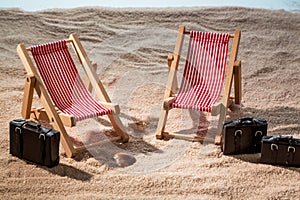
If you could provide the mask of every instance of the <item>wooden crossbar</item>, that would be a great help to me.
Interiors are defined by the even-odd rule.
[[[167,138],[166,139],[170,138],[174,138],[186,140],[194,142],[209,142],[214,143],[215,139],[214,138],[202,137],[190,135],[180,134],[167,132],[163,132],[163,138]]]
[[[66,39],[65,41],[68,43],[72,43],[74,41],[71,39]],[[28,48],[25,49],[28,51],[30,51],[31,50],[29,46]]]
[[[185,34],[190,34],[190,31],[185,30],[184,33]],[[231,35],[228,37],[233,38],[236,36],[234,34],[229,34]]]

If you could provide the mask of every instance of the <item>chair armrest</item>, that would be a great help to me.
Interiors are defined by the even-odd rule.
[[[118,104],[115,104],[108,102],[99,101],[98,103],[105,107],[105,108],[112,109],[113,113],[116,114],[120,114],[120,109]]]

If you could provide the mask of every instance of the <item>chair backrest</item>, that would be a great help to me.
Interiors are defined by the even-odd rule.
[[[41,77],[48,92],[55,106],[63,112],[70,115],[74,115],[77,120],[82,120],[88,118],[111,113],[111,110],[99,105],[86,88],[79,74],[68,48],[66,40],[60,40],[60,41],[39,45],[29,47],[32,53],[32,54]]]
[[[194,109],[211,112],[212,107],[219,98],[222,90],[226,68],[226,64],[228,53],[229,34],[191,31],[190,36],[188,52],[184,70],[180,89],[173,104],[173,107],[181,108]]]

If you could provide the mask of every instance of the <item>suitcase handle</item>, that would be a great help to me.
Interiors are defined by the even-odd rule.
[[[41,129],[41,125],[39,124],[37,124],[32,122],[28,122],[23,125],[24,126],[32,129],[36,129],[37,131]]]
[[[251,125],[253,122],[253,117],[249,116],[245,117],[243,117],[239,119],[239,123],[243,123],[247,122],[248,125],[250,121]]]

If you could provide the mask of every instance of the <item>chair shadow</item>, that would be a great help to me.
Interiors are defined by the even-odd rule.
[[[82,149],[77,153],[73,159],[78,162],[86,160],[89,158],[93,157],[101,163],[99,164],[105,164],[109,167],[115,168],[120,166],[116,161],[115,156],[121,153],[128,153],[129,156],[139,154],[147,154],[153,152],[158,153],[162,153],[162,151],[144,140],[143,136],[149,137],[149,128],[154,134],[156,126],[158,122],[158,118],[151,119],[151,122],[146,122],[128,115],[121,113],[120,117],[131,121],[127,129],[129,128],[135,133],[134,136],[129,134],[130,139],[128,143],[123,143],[120,141],[110,141],[109,139],[117,136],[116,132],[113,129],[110,121],[104,118],[94,118],[96,122],[100,124],[105,127],[105,130],[101,129],[97,131],[93,130],[85,132],[85,141],[83,142],[78,136],[70,135],[69,136],[73,144],[77,147],[82,147]],[[54,128],[48,123],[43,121],[39,121],[42,125],[48,128]],[[68,167],[67,165],[63,168],[59,168],[63,171],[61,175],[64,175],[64,171],[73,171],[70,169],[64,169]],[[85,146],[94,143],[101,142],[93,147],[89,147],[85,148]],[[80,178],[82,173],[78,172],[79,178]],[[66,156],[64,153],[60,156]],[[132,164],[135,162],[127,163],[128,164]],[[57,171],[58,175],[61,172]],[[51,168],[50,171],[54,171]]]
[[[124,148],[124,150],[134,150],[129,146],[134,146],[136,150],[134,153],[147,153],[154,152],[158,152],[158,153],[162,151],[144,140],[143,139],[144,136],[149,136],[149,132],[153,134],[153,137],[155,137],[154,133],[159,119],[157,118],[153,118],[149,121],[144,121],[140,119],[133,117],[123,113],[121,113],[119,117],[124,118],[130,121],[131,121],[128,125],[128,129],[129,129],[134,132],[134,135],[129,135],[130,137],[129,141],[130,142],[122,144],[118,142],[114,143],[120,147],[120,148]],[[107,120],[98,118],[98,122],[99,122],[103,125],[111,126],[110,122]],[[147,149],[147,152],[144,150],[139,151],[136,149],[140,149],[136,147],[140,147],[140,148],[144,147],[144,149]],[[111,133],[115,134],[114,130]]]
[[[148,154],[152,152],[158,153],[162,153],[162,150],[161,150],[149,143],[144,140],[143,136],[149,137],[148,130],[154,130],[151,132],[155,132],[156,125],[158,121],[158,118],[151,119],[151,122],[145,122],[131,116],[124,114],[120,114],[120,117],[125,118],[132,122],[127,128],[128,130],[130,127],[130,131],[136,133],[133,135],[129,135],[129,142],[123,143],[120,141],[111,141],[108,139],[117,136],[116,133],[112,128],[111,124],[108,120],[101,118],[97,118],[96,121],[105,126],[111,128],[110,131],[100,131],[96,133],[89,132],[86,136],[84,144],[80,141],[72,141],[76,143],[81,143],[81,145],[87,144],[95,142],[96,135],[103,135],[97,138],[104,141],[92,147],[88,147],[85,149],[80,151],[73,159],[79,162],[80,161],[93,157],[102,164],[106,164],[108,167],[115,168],[122,166],[122,167],[127,166],[134,164],[134,155],[141,154]],[[125,160],[122,164],[118,163],[116,157],[122,155],[121,160],[125,155]],[[155,137],[155,135],[152,136]]]
[[[160,149],[149,143],[144,140],[143,136],[151,137],[155,137],[154,133],[158,122],[158,118],[153,118],[148,122],[141,121],[140,119],[121,113],[120,117],[124,118],[132,122],[134,122],[127,127],[134,131],[135,136],[130,135],[130,139],[128,143],[110,142],[103,143],[99,148],[85,150],[75,156],[75,161],[81,161],[91,157],[93,157],[100,162],[113,168],[120,167],[116,162],[115,155],[119,153],[127,153],[132,155],[143,154],[147,154],[152,152],[159,153],[163,153]],[[300,111],[297,109],[289,107],[278,107],[263,110],[240,106],[233,106],[229,112],[227,120],[233,120],[245,116],[252,116],[256,118],[265,118],[269,123],[268,135],[299,135],[300,131],[300,126],[297,118],[300,116]],[[209,122],[204,113],[197,111],[190,111],[190,115],[193,123],[191,128],[178,131],[178,133],[189,135],[190,134],[195,134],[201,137],[214,138],[215,135],[205,130],[209,126]],[[69,173],[77,170],[76,169],[65,165],[59,166],[49,170],[62,176],[69,176],[74,179],[85,180],[89,180],[92,176],[85,172],[79,170],[78,173]],[[252,155],[248,154],[246,155],[235,155],[234,157],[243,161],[253,163],[259,163],[259,154],[254,154]],[[97,120],[100,123],[105,126],[112,127],[109,121],[101,118]],[[115,135],[114,130],[105,135]],[[300,173],[300,169],[289,168]],[[215,132],[216,128],[211,128],[211,132]],[[205,143],[214,143],[209,140]],[[198,112],[198,115],[194,115],[194,112]],[[92,137],[87,140],[92,140],[95,138]],[[135,164],[132,161],[129,165]],[[152,132],[149,136],[148,132]]]
[[[201,141],[202,145],[205,141],[205,143],[215,143],[213,142],[216,135],[215,133],[217,128],[213,127],[210,128],[210,131],[209,129],[210,121],[208,120],[207,113],[198,111],[196,110],[188,110],[190,118],[192,122],[192,127],[188,129],[184,129],[179,131],[174,131],[175,134],[177,134],[189,136],[193,136],[201,138],[204,138],[204,141]]]

